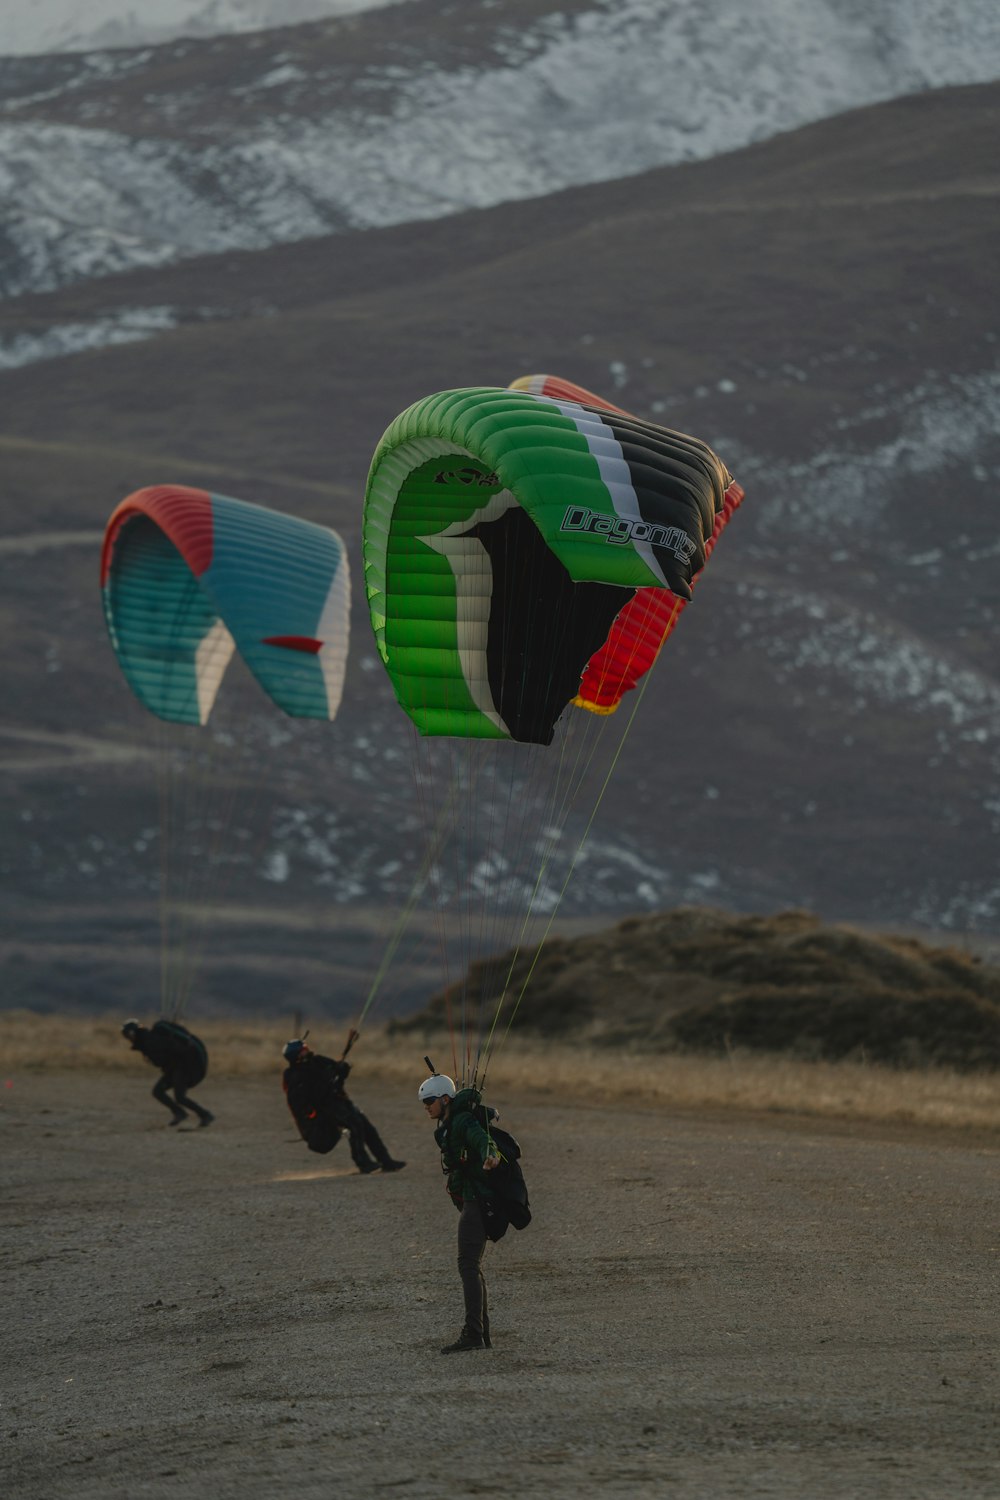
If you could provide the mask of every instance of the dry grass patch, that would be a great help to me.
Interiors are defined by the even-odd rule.
[[[944,1068],[893,1069],[854,1061],[831,1063],[738,1052],[719,1058],[521,1039],[505,1043],[490,1066],[491,1097],[502,1102],[504,1094],[536,1094],[605,1104],[617,1098],[661,1109],[780,1113],[847,1121],[946,1128],[1000,1134],[1000,1073],[960,1074]],[[143,1066],[120,1035],[120,1018],[39,1017],[29,1012],[0,1013],[0,1055],[4,1079],[20,1072],[79,1070],[126,1072]],[[210,1052],[210,1077],[280,1077],[286,1030],[274,1024],[217,1020],[196,1025]],[[445,1034],[416,1036],[374,1027],[366,1031],[352,1055],[360,1076],[414,1090],[424,1073],[423,1055],[428,1051],[440,1069],[454,1069],[451,1041]],[[347,1029],[330,1027],[315,1031],[310,1039],[317,1050],[339,1056]]]

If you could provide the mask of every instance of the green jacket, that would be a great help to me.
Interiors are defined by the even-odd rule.
[[[459,1091],[452,1099],[448,1116],[435,1129],[435,1140],[441,1151],[442,1167],[447,1176],[447,1190],[457,1206],[462,1207],[467,1200],[493,1197],[483,1163],[492,1150],[490,1137],[474,1115],[474,1108],[482,1101],[478,1090],[467,1088]]]

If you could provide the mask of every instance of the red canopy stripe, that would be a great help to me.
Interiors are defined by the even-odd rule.
[[[195,576],[201,576],[211,564],[213,553],[213,523],[211,495],[203,490],[185,486],[164,485],[150,487],[134,492],[121,502],[110,517],[105,533],[101,561],[101,586],[106,585],[115,543],[123,525],[135,515],[145,515],[155,523],[177,548]]]
[[[317,639],[309,637],[288,635],[289,636],[275,636],[261,639],[263,644],[298,651],[305,653],[318,654],[322,648],[323,642]]]

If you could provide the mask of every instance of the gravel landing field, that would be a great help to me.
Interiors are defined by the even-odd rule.
[[[454,1245],[457,1216],[445,1195],[430,1131],[414,1096],[357,1071],[352,1095],[409,1165],[393,1177],[355,1174],[344,1142],[328,1157],[311,1156],[294,1135],[277,1080],[209,1078],[196,1095],[218,1115],[211,1129],[171,1128],[148,1092],[154,1075],[137,1064],[135,1076],[57,1074],[0,1079],[3,1186],[2,1470],[5,1500],[161,1500],[470,1495],[606,1497],[957,1500],[1000,1495],[997,1140],[762,1116],[676,1114],[521,1097],[507,1101],[503,1122],[522,1139],[535,1223],[486,1251],[495,1349],[445,1358],[437,1351],[462,1324]]]

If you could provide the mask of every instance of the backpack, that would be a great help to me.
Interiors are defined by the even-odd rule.
[[[520,1164],[521,1150],[516,1137],[495,1124],[499,1112],[491,1107],[480,1104],[474,1108],[473,1113],[478,1122],[489,1135],[500,1155],[501,1163],[489,1173],[489,1183],[493,1197],[480,1199],[488,1239],[494,1242],[501,1239],[511,1224],[517,1231],[527,1227],[532,1218],[527,1187]]]
[[[332,1090],[332,1066],[324,1067],[330,1060],[318,1057],[306,1063],[288,1067],[283,1074],[283,1085],[290,1112],[308,1149],[319,1154],[329,1154],[341,1139],[342,1130],[335,1116],[335,1100]]]
[[[300,1133],[309,1150],[321,1154],[327,1154],[334,1149],[341,1137],[342,1130],[328,1118],[321,1117],[315,1109],[300,1127]]]
[[[184,1074],[187,1081],[186,1086],[190,1087],[204,1079],[207,1071],[207,1050],[203,1042],[179,1022],[160,1019],[153,1024],[152,1034],[168,1041],[175,1060],[174,1064],[175,1070]]]

